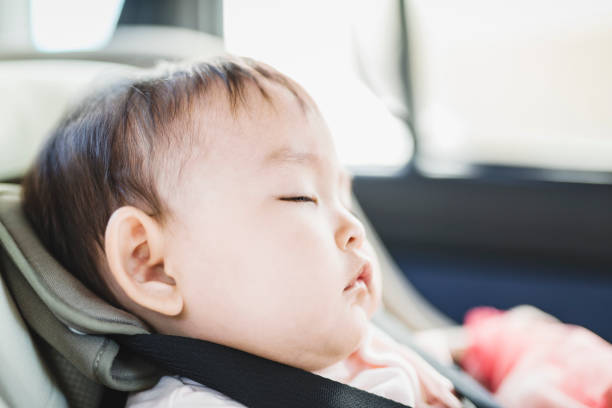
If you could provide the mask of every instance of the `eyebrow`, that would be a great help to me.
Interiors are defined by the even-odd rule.
[[[320,158],[316,155],[311,153],[305,152],[299,152],[286,148],[281,148],[269,154],[264,160],[264,164],[285,163],[294,163],[310,165],[314,165],[320,162]]]
[[[264,160],[264,165],[276,164],[293,163],[314,168],[321,162],[321,158],[315,154],[307,152],[300,152],[287,148],[281,148],[270,153]],[[340,179],[342,184],[346,184],[349,192],[352,192],[352,188],[353,176],[347,171],[341,168],[340,173]]]

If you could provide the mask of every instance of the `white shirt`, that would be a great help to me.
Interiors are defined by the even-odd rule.
[[[136,393],[131,393],[127,400],[126,408],[203,408],[245,408],[245,406],[214,390],[196,382],[186,378],[177,376],[163,376],[153,388]]]

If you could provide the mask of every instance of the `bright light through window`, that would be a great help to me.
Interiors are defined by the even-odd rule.
[[[450,0],[407,0],[407,9],[410,45],[410,58],[416,126],[419,143],[419,161],[435,172],[471,164],[496,164],[572,170],[612,171],[612,3],[608,0],[560,1],[534,0],[499,1],[481,0],[458,1]]]
[[[31,28],[32,40],[36,48],[41,51],[51,52],[84,50],[100,48],[109,41],[113,33],[123,5],[124,0],[30,0]]]
[[[263,0],[258,1],[240,0],[225,0],[224,5],[224,39],[228,51],[234,54],[249,56],[268,63],[298,81],[314,98],[326,119],[334,136],[340,159],[355,172],[388,173],[399,169],[409,161],[412,153],[412,138],[406,125],[390,113],[379,99],[358,79],[352,64],[349,13],[350,1],[327,1],[323,0],[303,1]]]

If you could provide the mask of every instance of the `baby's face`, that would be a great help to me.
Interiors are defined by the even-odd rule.
[[[166,239],[165,269],[173,275],[184,300],[184,309],[181,315],[181,334],[223,344],[308,370],[316,370],[334,363],[349,355],[358,345],[380,298],[380,272],[374,253],[365,236],[363,224],[350,212],[350,178],[339,164],[329,132],[321,117],[316,112],[304,112],[291,94],[277,90],[273,92],[274,107],[261,100],[249,103],[260,107],[240,111],[235,119],[223,108],[207,108],[199,119],[203,135],[199,150],[186,165],[168,203],[172,215],[165,227]]]

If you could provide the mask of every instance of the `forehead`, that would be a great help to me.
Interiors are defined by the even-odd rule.
[[[272,151],[266,156],[262,162],[262,168],[274,168],[275,166],[294,165],[300,167],[304,167],[312,170],[316,170],[325,167],[326,158],[311,152],[297,151],[289,147],[282,147]],[[336,166],[341,184],[346,184],[350,185],[352,181],[352,176],[343,168],[339,166]],[[338,162],[332,161],[332,164]]]
[[[244,106],[233,113],[228,104],[219,102],[223,97],[219,89],[204,102],[195,118],[198,124],[196,130],[200,141],[192,152],[187,152],[191,158],[184,168],[181,185],[203,184],[220,189],[229,186],[227,180],[254,188],[259,184],[254,182],[259,176],[262,180],[276,180],[280,177],[291,177],[302,173],[313,175],[320,179],[336,183],[344,190],[351,188],[351,177],[340,165],[330,133],[324,120],[316,109],[304,109],[290,92],[273,84],[267,90],[270,98],[268,102],[255,88],[245,95]]]
[[[198,131],[205,139],[207,152],[228,153],[241,160],[252,159],[261,162],[267,161],[280,162],[304,162],[314,157],[299,157],[303,153],[309,153],[331,161],[336,161],[336,153],[328,128],[313,102],[312,108],[305,109],[293,93],[281,85],[266,81],[262,83],[268,97],[264,97],[255,86],[249,86],[240,105],[234,111],[224,100],[223,89],[216,89],[204,101],[197,116],[199,124]],[[304,93],[304,99],[309,97]]]

